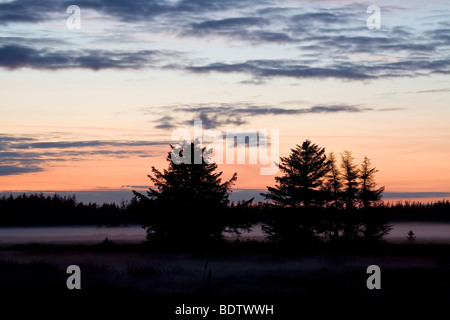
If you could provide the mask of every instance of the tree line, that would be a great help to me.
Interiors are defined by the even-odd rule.
[[[113,203],[85,203],[77,201],[76,196],[47,195],[41,194],[23,194],[15,196],[11,195],[0,197],[0,226],[42,226],[75,225],[94,225],[117,226],[140,224],[143,220],[142,215],[147,215],[141,202],[134,198],[130,201],[123,201],[119,204]],[[407,200],[407,201],[388,202],[380,203],[375,209],[386,212],[391,217],[391,221],[423,221],[450,222],[450,201],[444,200],[431,203],[425,203]],[[234,211],[234,221],[246,221],[251,225],[267,220],[269,211],[267,203],[243,201],[236,203],[231,202],[227,207],[227,211]],[[233,225],[229,221],[227,224]]]
[[[375,180],[376,169],[367,156],[357,165],[351,151],[345,151],[338,157],[308,140],[292,149],[288,156],[280,158],[280,173],[275,179],[275,186],[267,186],[267,192],[262,194],[266,201],[254,203],[252,199],[235,203],[230,203],[229,194],[237,178],[236,172],[229,180],[224,180],[216,164],[205,161],[212,153],[195,142],[184,142],[181,148],[172,147],[167,157],[168,168],[160,171],[154,167],[148,176],[153,184],[145,195],[134,191],[134,198],[129,202],[102,204],[78,202],[74,196],[68,197],[39,194],[0,197],[0,226],[20,225],[25,226],[52,225],[113,225],[141,224],[146,231],[148,240],[154,242],[192,244],[212,243],[224,240],[224,231],[238,234],[243,230],[250,230],[255,224],[260,223],[268,240],[295,245],[324,241],[352,241],[359,240],[378,241],[391,230],[391,220],[431,220],[450,221],[450,202],[445,201],[427,205],[418,203],[382,203],[381,198],[385,187],[378,187]],[[170,160],[175,151],[181,159],[184,151],[190,151],[191,156],[203,154],[202,162],[197,164],[193,160],[187,163],[175,164]]]
[[[105,203],[103,204],[78,202],[75,196],[62,196],[57,194],[47,195],[42,193],[38,194],[23,194],[16,196],[11,195],[0,197],[0,226],[46,226],[69,225],[105,225],[114,226],[138,223],[138,220],[132,209],[136,206],[136,201],[123,202],[119,205],[114,203]]]

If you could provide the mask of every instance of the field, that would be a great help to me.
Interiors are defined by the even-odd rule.
[[[267,245],[247,243],[236,246],[227,245],[215,250],[184,251],[155,249],[140,245],[55,246],[35,245],[3,247],[0,252],[0,289],[10,301],[24,300],[37,301],[41,299],[48,302],[60,299],[84,304],[96,301],[97,305],[111,306],[115,302],[131,306],[145,300],[153,314],[160,314],[164,319],[173,317],[177,306],[185,305],[198,306],[228,304],[266,304],[275,306],[276,316],[286,314],[295,308],[340,302],[342,306],[349,303],[405,302],[414,300],[448,303],[450,296],[448,285],[450,281],[450,245],[401,245],[384,244],[366,247],[338,247],[324,246],[297,251],[285,250]],[[66,270],[69,265],[78,265],[81,270],[81,290],[69,290],[66,286],[67,275]],[[365,272],[369,265],[378,265],[381,269],[381,290],[369,290],[365,283],[370,275]]]

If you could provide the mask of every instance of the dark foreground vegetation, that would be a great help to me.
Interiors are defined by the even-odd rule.
[[[436,304],[445,304],[450,298],[448,287],[450,280],[450,245],[397,245],[385,244],[338,246],[317,245],[314,249],[287,250],[277,243],[264,246],[260,243],[224,244],[213,250],[163,251],[149,245],[115,245],[110,243],[93,246],[68,246],[34,245],[0,248],[0,290],[3,294],[3,308],[8,308],[10,301],[42,302],[44,307],[51,303],[66,303],[74,307],[73,312],[94,304],[94,310],[111,311],[140,309],[144,305],[153,318],[164,319],[175,319],[175,307],[183,305],[217,307],[221,304],[267,304],[275,306],[275,315],[261,318],[287,319],[295,312],[320,311],[321,315],[334,312],[329,307],[355,311],[362,304],[372,309],[371,314],[378,311],[385,311],[387,301],[403,302],[418,301],[422,307],[431,301]],[[73,263],[81,268],[81,290],[68,290],[66,286],[67,275],[66,268]],[[368,266],[376,264],[381,268],[381,290],[369,290],[366,285]],[[213,316],[208,318],[227,318]]]

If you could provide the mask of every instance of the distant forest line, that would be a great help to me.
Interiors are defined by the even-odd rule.
[[[76,196],[47,195],[41,194],[26,194],[0,197],[0,226],[47,226],[70,225],[98,225],[117,226],[135,224],[141,224],[141,202],[136,198],[130,201],[124,201],[120,204],[112,203],[85,203],[77,201]],[[379,204],[376,209],[387,214],[391,222],[398,221],[418,221],[441,222],[450,222],[450,201],[444,200],[431,203],[424,203],[417,201],[407,201],[387,202]],[[241,215],[251,224],[263,223],[268,210],[265,202],[252,203],[245,208],[239,209],[246,212]],[[230,212],[234,210],[236,203],[230,203],[229,208]]]

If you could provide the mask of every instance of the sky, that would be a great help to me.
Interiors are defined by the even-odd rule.
[[[386,194],[417,198],[426,195],[450,196],[450,2],[437,0],[419,1],[344,1],[158,0],[99,0],[65,1],[0,0],[0,192],[44,191],[75,192],[95,195],[106,192],[112,201],[133,189],[143,190],[151,185],[148,175],[153,165],[159,169],[167,168],[166,158],[174,133],[184,129],[194,134],[194,121],[201,121],[203,130],[232,131],[239,135],[255,131],[261,141],[270,142],[280,156],[287,156],[292,148],[308,139],[338,156],[345,150],[351,150],[358,164],[366,155],[378,170],[376,178],[379,186],[386,186]],[[249,196],[274,184],[274,174],[261,174],[261,168],[268,167],[259,160],[253,165],[247,157],[245,163],[218,164],[225,180],[237,172],[236,191]],[[367,21],[373,13],[366,10],[371,4],[380,8],[380,28],[369,28]],[[72,5],[78,6],[80,12],[66,10]],[[237,148],[245,151],[245,144],[237,143]],[[258,148],[258,144],[249,144],[250,150]],[[271,132],[279,132],[278,140]]]

